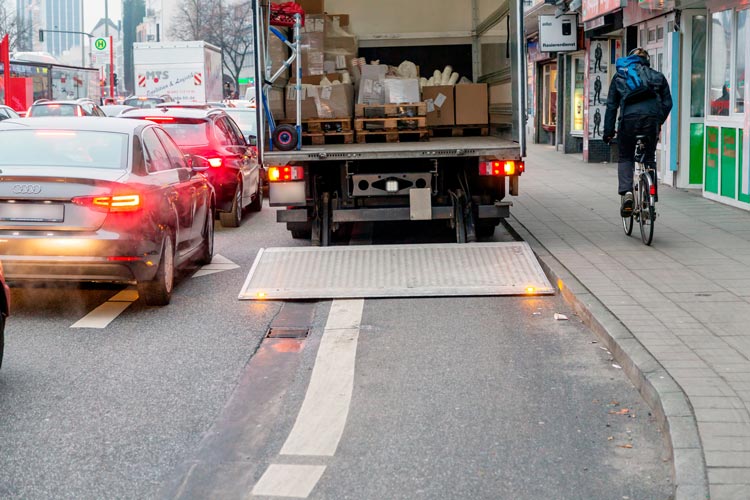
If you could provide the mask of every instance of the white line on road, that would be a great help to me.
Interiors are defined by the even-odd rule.
[[[306,395],[294,426],[281,450],[280,455],[330,456],[334,455],[344,429],[348,415],[353,388],[356,350],[364,300],[337,300],[333,302],[322,338]]]
[[[240,266],[219,254],[215,254],[210,264],[203,266],[191,276],[194,278],[239,268]]]
[[[252,495],[265,496],[274,496],[304,498],[308,497],[319,480],[327,466],[302,465],[271,464],[255,486],[252,491]]]
[[[71,328],[94,328],[101,329],[105,328],[135,301],[138,300],[138,294],[136,290],[132,289],[126,289],[119,292],[104,303],[93,310],[84,317],[72,325]]]

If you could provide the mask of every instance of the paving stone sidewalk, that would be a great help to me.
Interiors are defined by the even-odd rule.
[[[750,213],[705,199],[698,193],[660,185],[654,241],[650,248],[642,244],[637,223],[630,238],[624,234],[619,213],[616,164],[586,164],[578,156],[561,154],[549,146],[529,145],[526,172],[521,179],[520,196],[514,199],[511,224],[520,224],[630,331],[679,385],[687,396],[697,422],[712,500],[750,499],[750,308]]]

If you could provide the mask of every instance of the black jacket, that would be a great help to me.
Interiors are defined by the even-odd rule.
[[[663,74],[651,68],[647,59],[641,58],[644,67],[642,72],[646,77],[648,86],[654,91],[655,96],[641,101],[624,103],[624,99],[630,92],[625,77],[618,72],[613,78],[608,91],[607,105],[604,123],[603,137],[614,137],[618,107],[621,117],[632,115],[657,118],[660,124],[664,123],[673,106],[669,85]]]

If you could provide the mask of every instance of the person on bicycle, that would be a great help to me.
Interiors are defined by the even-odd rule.
[[[627,56],[616,60],[616,73],[609,88],[602,138],[608,144],[615,136],[615,125],[619,107],[620,113],[619,126],[617,132],[619,145],[618,176],[618,192],[621,196],[621,217],[631,216],[634,205],[634,199],[632,191],[634,170],[634,155],[637,135],[646,135],[645,146],[644,163],[649,170],[653,169],[654,185],[658,184],[656,173],[655,151],[661,127],[669,115],[673,104],[668,82],[663,74],[651,68],[649,54],[644,48],[635,48]]]

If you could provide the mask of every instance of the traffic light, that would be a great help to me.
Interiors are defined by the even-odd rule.
[[[44,42],[44,34],[43,36],[44,31],[43,29],[39,29],[39,42]]]
[[[118,77],[116,73],[113,73],[113,81],[115,88],[118,86]]]

